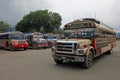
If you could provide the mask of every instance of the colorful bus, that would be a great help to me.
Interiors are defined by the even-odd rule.
[[[69,23],[64,26],[64,30],[66,39],[57,40],[54,46],[53,48],[52,46],[52,55],[54,60],[57,64],[61,64],[61,63],[69,61],[74,62],[81,62],[85,68],[90,68],[92,66],[94,58],[100,55],[105,53],[110,54],[111,54],[112,49],[116,46],[116,33],[112,28],[104,26],[99,23],[101,22],[96,20],[96,19],[87,18],[82,20],[77,20]]]
[[[46,39],[43,38],[42,34],[38,32],[33,32],[35,33],[26,33],[26,39],[29,45],[29,48],[35,48],[33,49],[43,48],[47,48],[48,46],[48,41],[47,43]]]
[[[28,46],[28,44],[26,40],[25,41],[25,37],[23,33],[18,31],[16,32],[12,32],[0,33],[0,46],[1,48],[10,49],[11,51],[15,51],[17,49],[24,48],[22,49],[27,50]]]

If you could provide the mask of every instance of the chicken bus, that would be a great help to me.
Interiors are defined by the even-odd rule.
[[[15,51],[17,49],[24,48],[22,49],[27,50],[28,46],[28,44],[26,40],[25,41],[25,37],[23,33],[18,31],[14,32],[12,32],[0,33],[0,46],[1,48],[10,49],[11,51]]]
[[[45,38],[44,40],[42,33],[38,32],[35,32],[31,33],[26,33],[25,36],[26,34],[26,39],[28,43],[30,49],[31,48],[35,49],[42,48],[47,48],[48,46],[48,42],[47,42]]]
[[[111,54],[112,49],[116,46],[116,33],[112,28],[108,27],[105,26],[100,24],[100,22],[95,19],[84,19],[82,20],[78,20],[68,23],[64,26],[64,32],[65,32],[64,36],[66,37],[65,39],[57,40],[55,44],[52,48],[52,55],[54,60],[57,64],[61,64],[61,63],[70,61],[71,62],[78,62],[82,63],[83,67],[88,68],[90,68],[92,65],[95,57],[99,56],[100,55],[105,53],[110,54]]]

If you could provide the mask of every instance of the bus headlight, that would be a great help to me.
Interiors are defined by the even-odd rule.
[[[83,55],[87,53],[87,48],[83,48],[85,49],[79,49],[76,51],[76,55]]]
[[[83,55],[84,54],[84,50],[79,49],[76,51],[76,55]]]

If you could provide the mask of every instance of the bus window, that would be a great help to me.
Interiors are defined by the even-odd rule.
[[[8,39],[8,35],[4,34],[5,35],[0,35],[0,39]]]
[[[75,37],[82,38],[89,38],[94,37],[94,30],[96,29],[92,28],[82,28],[84,29],[76,30],[71,31],[73,30],[71,30],[67,31],[69,30],[65,31],[65,37],[72,38],[77,38]]]
[[[15,34],[11,34],[9,35],[10,39],[19,40],[24,40],[24,35],[22,34],[16,34],[18,35]]]

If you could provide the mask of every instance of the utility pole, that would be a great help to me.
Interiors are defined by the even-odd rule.
[[[94,17],[96,20],[96,13],[95,11]]]

